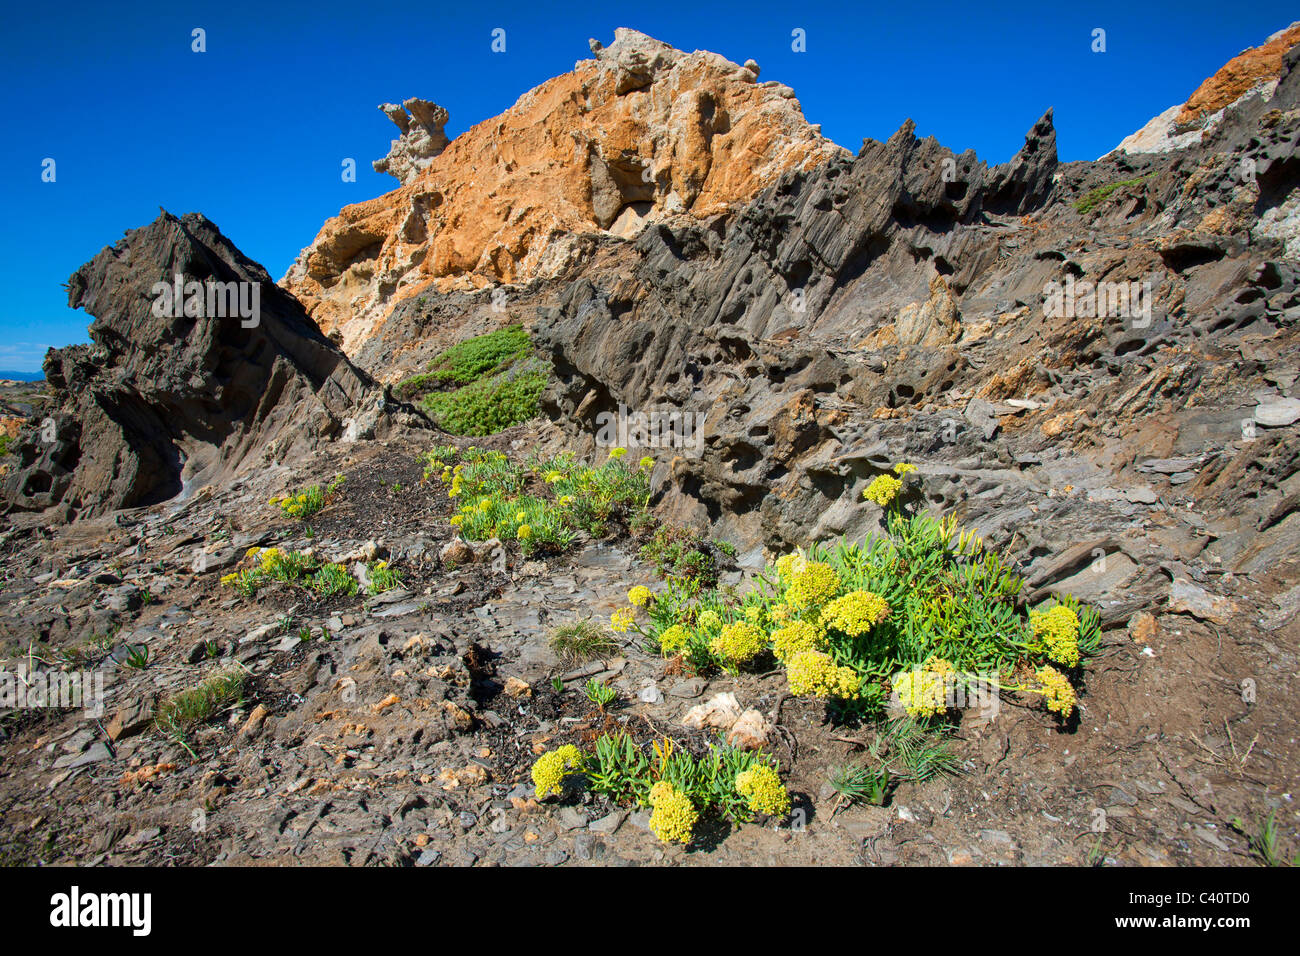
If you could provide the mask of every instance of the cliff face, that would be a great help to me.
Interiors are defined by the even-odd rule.
[[[473,290],[497,283],[559,276],[588,261],[603,236],[634,237],[648,223],[682,213],[702,220],[750,198],[790,169],[809,169],[846,154],[806,121],[790,87],[759,81],[757,64],[741,66],[708,52],[685,53],[634,31],[620,28],[610,48],[591,41],[595,57],[527,93],[499,117],[480,123],[444,146],[445,110],[420,99],[382,107],[403,133],[377,167],[398,177],[403,186],[384,196],[346,208],[326,223],[282,280],[326,333],[337,331],[351,353],[398,303],[425,291]]]

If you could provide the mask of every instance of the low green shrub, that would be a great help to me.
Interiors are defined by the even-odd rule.
[[[450,520],[466,541],[498,540],[518,542],[525,555],[538,551],[556,553],[568,548],[580,530],[596,537],[604,536],[613,522],[629,523],[646,509],[649,491],[650,458],[633,465],[624,462],[625,449],[614,449],[602,465],[585,465],[567,453],[552,459],[515,462],[499,451],[468,447],[454,467],[449,460],[423,457],[428,475],[441,463],[439,480],[448,485],[448,496],[462,503]]]
[[[434,422],[445,431],[455,435],[476,436],[490,435],[535,417],[538,413],[538,400],[549,379],[548,367],[541,363],[530,363],[473,383],[451,392],[431,392],[421,399],[420,405]]]
[[[728,558],[735,557],[735,548],[725,542],[708,539],[690,530],[665,526],[656,529],[650,541],[640,548],[639,553],[642,559],[652,564],[662,578],[677,577],[691,579],[706,587],[713,587],[717,585],[721,568]]]
[[[1075,210],[1083,215],[1089,213],[1117,191],[1127,187],[1138,185],[1157,174],[1155,172],[1129,180],[1119,181],[1094,188],[1085,194],[1074,203]]]
[[[432,380],[440,384],[466,385],[488,374],[498,372],[511,363],[528,355],[533,347],[528,335],[521,325],[514,324],[486,334],[474,337],[457,344],[439,354],[428,365],[428,372]]]
[[[428,370],[404,380],[395,389],[405,399],[419,399],[419,404],[440,427],[453,434],[479,436],[491,434],[536,416],[538,412],[538,398],[549,380],[550,366],[532,357],[532,346],[525,329],[516,324],[464,341],[440,353],[428,365]]]
[[[278,505],[285,515],[301,521],[320,511],[335,497],[345,481],[344,475],[337,475],[327,486],[313,485],[296,492],[291,492],[287,495],[270,498],[269,504]]]
[[[286,551],[275,547],[264,549],[253,547],[246,554],[246,559],[254,559],[252,566],[227,574],[221,578],[221,584],[232,587],[239,593],[247,597],[255,596],[259,589],[273,582],[280,582],[306,588],[323,596],[350,595],[357,593],[358,583],[343,565],[319,561],[311,555],[301,552]]]

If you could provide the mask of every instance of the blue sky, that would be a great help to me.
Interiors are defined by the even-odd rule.
[[[8,219],[0,235],[0,369],[38,370],[46,347],[85,341],[89,316],[67,309],[62,284],[79,265],[163,208],[177,214],[200,210],[277,278],[339,207],[388,192],[397,181],[371,171],[370,161],[385,154],[395,129],[375,106],[416,96],[434,100],[450,110],[449,136],[508,108],[523,92],[589,56],[588,36],[609,44],[615,26],[632,26],[683,49],[710,49],[738,62],[756,58],[764,80],[777,79],[794,87],[807,117],[835,141],[856,152],[863,137],[886,138],[907,118],[957,152],[971,146],[989,163],[1008,159],[1042,111],[1054,106],[1062,159],[1094,159],[1166,107],[1182,101],[1227,59],[1291,23],[1295,5],[1265,0],[1226,5],[1220,2],[1051,4],[1042,2],[788,3],[750,2],[530,3],[281,2],[142,3],[27,5],[9,8],[0,37],[0,117],[0,197]],[[357,159],[357,182],[344,184],[339,172],[344,157]],[[191,52],[191,29],[206,30],[207,53]],[[491,52],[491,31],[506,29],[506,53]],[[1091,52],[1091,32],[1107,30],[1107,52]],[[791,30],[806,31],[807,51],[791,51]],[[41,182],[42,161],[56,161],[56,182]]]

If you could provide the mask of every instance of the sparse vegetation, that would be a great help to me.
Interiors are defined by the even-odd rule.
[[[617,643],[603,626],[590,619],[584,619],[557,627],[552,632],[549,639],[550,647],[562,661],[568,664],[574,664],[612,653],[619,647]]]
[[[844,802],[883,805],[899,783],[906,781],[922,783],[935,777],[957,772],[957,760],[950,748],[945,733],[906,717],[888,721],[876,731],[874,740],[867,746],[866,761],[833,767],[828,778],[831,786]]]
[[[320,563],[316,558],[303,552],[289,552],[275,547],[264,549],[253,547],[247,552],[245,560],[253,560],[252,566],[223,576],[220,583],[232,587],[239,593],[248,597],[255,595],[259,589],[274,582],[278,582],[305,587],[323,596],[356,594],[358,583],[342,564]]]
[[[155,722],[159,729],[168,735],[177,738],[184,738],[195,728],[210,721],[218,715],[241,702],[248,677],[247,673],[240,668],[210,677],[195,687],[178,693],[161,702],[155,712]]]
[[[367,589],[370,594],[376,595],[392,589],[401,583],[402,575],[400,571],[391,567],[387,561],[381,560],[372,562],[367,565],[367,576],[370,582]]]
[[[691,579],[704,587],[716,587],[720,569],[725,560],[735,555],[735,548],[725,542],[710,540],[690,530],[665,526],[661,526],[654,533],[650,541],[640,548],[640,557],[654,565],[661,577],[674,577]]]
[[[1276,819],[1276,811],[1272,810],[1260,823],[1254,834],[1248,835],[1251,852],[1262,865],[1269,867],[1293,867],[1300,866],[1300,852],[1288,859],[1281,847]]]
[[[594,537],[604,536],[615,521],[628,523],[645,510],[648,499],[650,458],[632,466],[624,461],[625,449],[614,449],[607,460],[598,466],[583,465],[571,454],[523,463],[512,462],[503,452],[468,448],[457,465],[444,460],[439,475],[452,499],[464,502],[450,520],[466,541],[495,539],[517,542],[524,553],[565,551],[580,530]],[[425,457],[427,475],[437,460]]]
[[[1125,188],[1138,185],[1155,176],[1155,172],[1129,180],[1119,181],[1094,188],[1086,193],[1074,203],[1075,210],[1081,214],[1086,214],[1094,210],[1113,194],[1118,191]]]
[[[345,480],[344,475],[338,475],[325,487],[313,485],[297,492],[292,492],[286,496],[270,498],[270,504],[277,505],[285,515],[301,521],[323,509],[337,494]]]
[[[138,670],[145,670],[148,666],[150,658],[150,651],[147,644],[128,645],[124,664],[127,668]]]
[[[605,683],[592,678],[585,684],[584,691],[587,699],[599,709],[603,711],[617,699],[618,694],[616,690]]]

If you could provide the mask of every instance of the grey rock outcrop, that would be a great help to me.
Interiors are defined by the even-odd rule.
[[[885,143],[867,141],[858,156],[787,175],[733,215],[699,223],[677,220],[650,225],[617,270],[589,270],[540,312],[534,333],[558,372],[543,409],[589,447],[604,415],[655,411],[700,422],[699,444],[644,445],[657,460],[655,496],[660,513],[672,522],[709,526],[745,549],[784,548],[874,530],[880,514],[860,499],[866,483],[902,459],[919,465],[907,482],[916,505],[956,513],[995,543],[1016,539],[1029,560],[1095,537],[1099,529],[1130,528],[1112,547],[1117,596],[1102,610],[1109,620],[1168,590],[1167,540],[1191,554],[1205,547],[1205,520],[1223,536],[1212,547],[1225,566],[1252,567],[1294,548],[1300,515],[1286,504],[1298,490],[1294,431],[1262,428],[1258,439],[1242,439],[1268,370],[1294,365],[1300,280],[1284,237],[1251,235],[1260,214],[1296,201],[1293,143],[1300,117],[1292,108],[1300,77],[1290,56],[1268,112],[1252,100],[1225,117],[1201,147],[1159,156],[1114,155],[1096,163],[1058,163],[1050,111],[1034,124],[1017,156],[995,168],[916,136],[909,121]],[[1174,490],[1208,515],[1167,532],[1159,545],[1137,529],[1142,510],[1169,499]],[[1133,468],[1138,457],[1202,457],[1210,465],[1151,484]],[[1096,308],[1098,283],[1125,290],[1127,306]],[[1083,573],[1073,566],[1039,583],[1047,590]],[[1052,287],[1069,288],[1070,309],[1054,309]],[[1243,186],[1242,163],[1259,174]]]
[[[379,108],[398,128],[401,134],[399,138],[391,142],[390,151],[384,158],[374,161],[372,165],[376,172],[391,174],[404,185],[416,178],[423,169],[449,145],[450,141],[443,130],[450,117],[446,109],[430,101],[411,97],[400,104],[381,104]]]
[[[247,258],[208,220],[195,212],[179,218],[164,211],[152,224],[132,231],[76,271],[68,282],[69,303],[94,315],[89,331],[93,344],[49,351],[43,367],[54,396],[52,411],[21,436],[16,451],[19,460],[1,486],[5,503],[14,510],[38,511],[60,505],[66,517],[87,516],[170,499],[227,475],[254,459],[279,460],[305,453],[321,442],[373,429],[381,414],[382,391],[323,336],[294,297],[276,285],[261,266]]]

